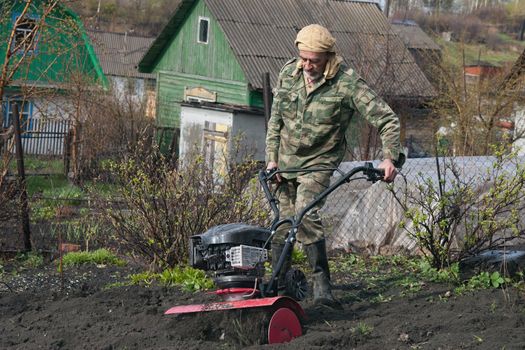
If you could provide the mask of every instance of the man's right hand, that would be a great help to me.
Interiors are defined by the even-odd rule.
[[[270,161],[272,162],[268,162],[266,169],[267,171],[271,171],[276,169],[278,168],[278,164],[276,162]],[[280,181],[282,180],[280,174],[276,174],[275,176],[275,180],[278,182],[282,182]]]

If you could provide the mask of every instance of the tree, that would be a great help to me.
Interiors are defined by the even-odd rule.
[[[438,91],[438,97],[429,103],[429,107],[442,130],[441,139],[435,141],[446,141],[449,146],[448,151],[450,155],[461,156],[490,155],[491,151],[490,146],[503,140],[503,136],[508,136],[505,140],[509,146],[521,135],[511,135],[506,128],[502,128],[511,118],[515,104],[521,101],[522,97],[519,89],[510,88],[519,77],[512,77],[508,75],[509,72],[501,68],[488,66],[481,59],[481,49],[480,49],[477,62],[482,70],[482,74],[478,76],[470,75],[465,69],[467,62],[464,43],[459,43],[460,58],[455,60],[451,59],[455,54],[448,52],[449,47],[444,47],[443,60],[434,60],[432,66],[432,74],[435,78]]]

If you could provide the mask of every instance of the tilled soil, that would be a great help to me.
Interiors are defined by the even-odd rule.
[[[238,348],[323,349],[525,349],[525,304],[523,294],[515,288],[484,290],[460,296],[450,295],[451,286],[443,284],[427,284],[413,293],[401,293],[396,284],[376,286],[336,274],[335,295],[343,302],[344,310],[335,311],[314,307],[309,300],[301,303],[307,315],[303,325],[304,335],[288,343],[270,346],[257,344],[264,341],[267,316],[260,312],[245,311],[211,312],[193,315],[165,316],[164,311],[173,306],[216,300],[214,295],[203,293],[188,293],[176,288],[133,286],[108,287],[111,283],[124,281],[127,275],[138,270],[129,267],[91,266],[66,269],[62,275],[57,272],[56,265],[51,264],[43,268],[28,269],[14,273],[8,269],[0,276],[0,349],[221,349]]]

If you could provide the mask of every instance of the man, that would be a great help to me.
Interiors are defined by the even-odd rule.
[[[316,168],[333,168],[339,165],[345,153],[345,133],[352,117],[361,115],[378,128],[383,144],[383,160],[379,166],[385,171],[384,181],[392,182],[396,175],[396,166],[400,167],[404,161],[404,155],[400,153],[399,120],[387,104],[377,96],[353,70],[342,66],[342,58],[334,52],[335,39],[327,29],[316,24],[305,27],[298,32],[295,42],[299,52],[299,57],[291,60],[282,68],[274,94],[274,99],[266,141],[266,153],[267,169]],[[319,212],[325,202],[316,206],[305,216],[296,238],[304,245],[313,273],[313,294],[315,303],[340,308],[341,304],[333,297],[330,284],[330,276],[323,227]],[[282,174],[277,180],[279,184],[278,197],[281,217],[294,216],[329,185],[331,173],[327,171],[304,174]],[[282,252],[289,228],[283,225],[277,231],[272,240],[272,265],[274,269]],[[288,255],[277,283],[282,287],[284,283],[284,276],[291,264],[291,255]]]

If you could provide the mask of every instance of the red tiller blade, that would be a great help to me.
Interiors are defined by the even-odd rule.
[[[204,304],[183,305],[170,308],[165,313],[165,315],[176,314],[182,314],[202,312],[227,310],[266,307],[271,307],[276,309],[283,308],[288,308],[291,310],[301,319],[305,319],[305,313],[300,304],[293,299],[285,296],[276,296],[278,297],[260,298],[250,299],[208,303]]]

